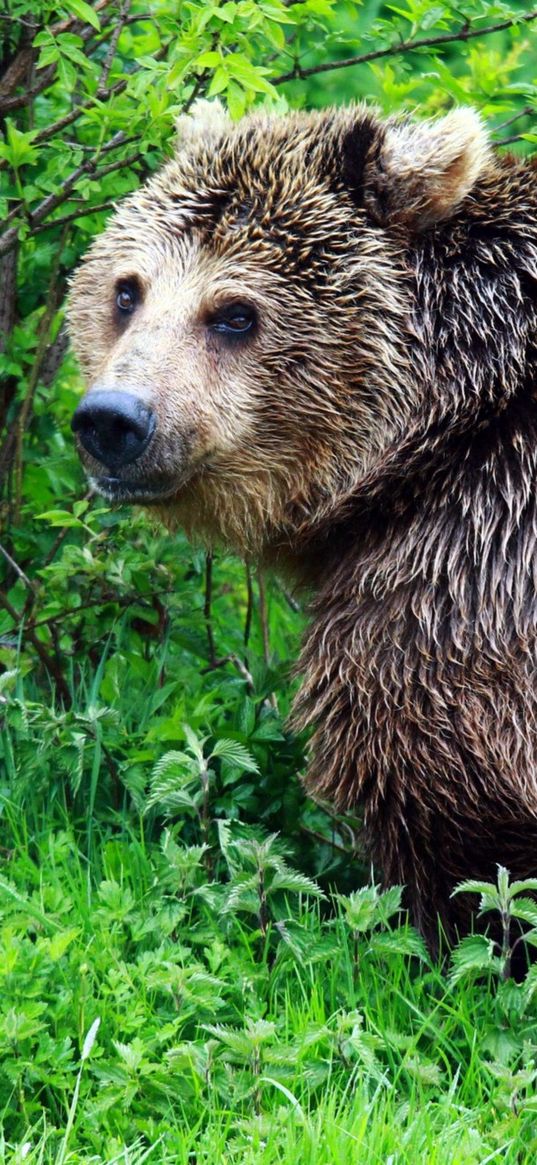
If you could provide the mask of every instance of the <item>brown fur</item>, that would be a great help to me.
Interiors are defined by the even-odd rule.
[[[177,157],[123,205],[75,277],[70,308],[72,336],[89,382],[134,390],[157,409],[158,429],[147,451],[122,474],[120,495],[156,504],[166,521],[295,573],[317,589],[300,665],[305,679],[296,707],[296,724],[314,727],[308,787],[343,807],[363,805],[367,841],[387,880],[406,883],[414,918],[433,942],[438,909],[448,929],[465,922],[461,899],[449,900],[453,884],[463,877],[491,878],[500,862],[518,876],[537,875],[537,493],[537,203],[535,166],[491,155],[479,120],[469,111],[455,111],[439,123],[382,122],[363,107],[276,119],[254,116],[233,127],[214,105],[183,124]],[[260,322],[254,338],[229,347],[207,326],[217,305],[231,298],[255,304]],[[117,280],[134,274],[144,286],[144,301],[121,332],[112,309]],[[90,474],[98,480],[100,466],[85,456]]]

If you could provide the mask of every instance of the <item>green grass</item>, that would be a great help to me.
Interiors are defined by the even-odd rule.
[[[464,940],[441,964],[432,963],[401,909],[398,888],[381,895],[355,853],[354,826],[306,800],[299,784],[304,742],[292,739],[284,725],[292,691],[286,660],[293,657],[303,617],[278,584],[270,585],[262,608],[254,601],[248,645],[242,643],[248,588],[241,564],[225,559],[215,565],[210,623],[217,657],[228,662],[208,669],[207,608],[203,592],[204,562],[179,541],[159,541],[143,520],[103,515],[93,543],[70,541],[42,575],[44,617],[58,614],[58,634],[72,703],[62,708],[31,653],[5,634],[2,653],[9,670],[1,677],[0,790],[0,1162],[195,1165],[356,1165],[533,1163],[537,1157],[536,974],[531,969],[520,984],[506,977],[505,957],[482,935]],[[503,875],[488,892],[488,905],[511,916],[513,942],[521,920],[537,937],[537,906]],[[166,597],[166,625],[152,636],[150,597],[157,583]],[[101,597],[113,580],[116,599],[79,611],[76,596]],[[236,655],[248,663],[247,676],[232,661]]]
[[[427,959],[417,936],[397,913],[398,894],[381,895],[370,888],[328,903],[309,892],[303,875],[292,874],[276,843],[259,844],[237,825],[238,843],[225,838],[226,855],[213,853],[218,881],[209,880],[201,847],[181,847],[179,827],[148,843],[142,824],[117,817],[108,829],[97,824],[93,837],[97,858],[89,863],[70,820],[53,829],[6,802],[2,832],[4,861],[0,885],[0,1097],[3,1138],[0,1160],[39,1162],[224,1162],[324,1165],[361,1161],[483,1165],[487,1161],[533,1162],[537,1149],[533,1059],[537,1031],[530,1006],[533,981],[502,983],[493,970],[453,979]],[[260,928],[258,886],[252,854],[258,855],[269,891],[268,916]],[[85,1038],[99,1020],[93,1047],[82,1054]]]

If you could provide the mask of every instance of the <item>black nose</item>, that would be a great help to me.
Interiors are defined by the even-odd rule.
[[[111,470],[118,470],[139,458],[150,442],[156,427],[154,412],[135,395],[121,391],[95,389],[88,393],[77,408],[72,421],[72,429],[77,434],[84,449],[93,457]]]

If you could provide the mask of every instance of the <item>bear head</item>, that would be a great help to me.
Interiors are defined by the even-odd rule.
[[[436,122],[383,121],[364,106],[279,117],[256,113],[233,125],[218,104],[204,102],[180,119],[176,156],[120,206],[74,276],[68,310],[71,337],[89,387],[73,423],[93,489],[108,499],[153,505],[170,526],[179,524],[209,544],[222,543],[249,555],[292,543],[345,496],[407,429],[420,405],[426,377],[414,376],[413,327],[406,261],[409,241],[455,214],[490,161],[487,140],[478,117],[471,110],[456,110]]]

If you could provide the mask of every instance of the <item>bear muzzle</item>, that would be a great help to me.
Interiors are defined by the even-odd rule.
[[[157,419],[155,411],[137,395],[125,391],[95,387],[88,392],[75,411],[71,424],[92,489],[110,502],[156,503],[175,494],[191,476],[195,468],[190,449],[192,433],[186,430],[180,434],[175,434],[172,443],[152,439],[157,435]]]
[[[138,397],[130,393],[114,390],[94,389],[85,396],[73,415],[72,428],[84,449],[99,464],[116,473],[140,458],[152,440],[156,427],[156,420],[153,410]]]

